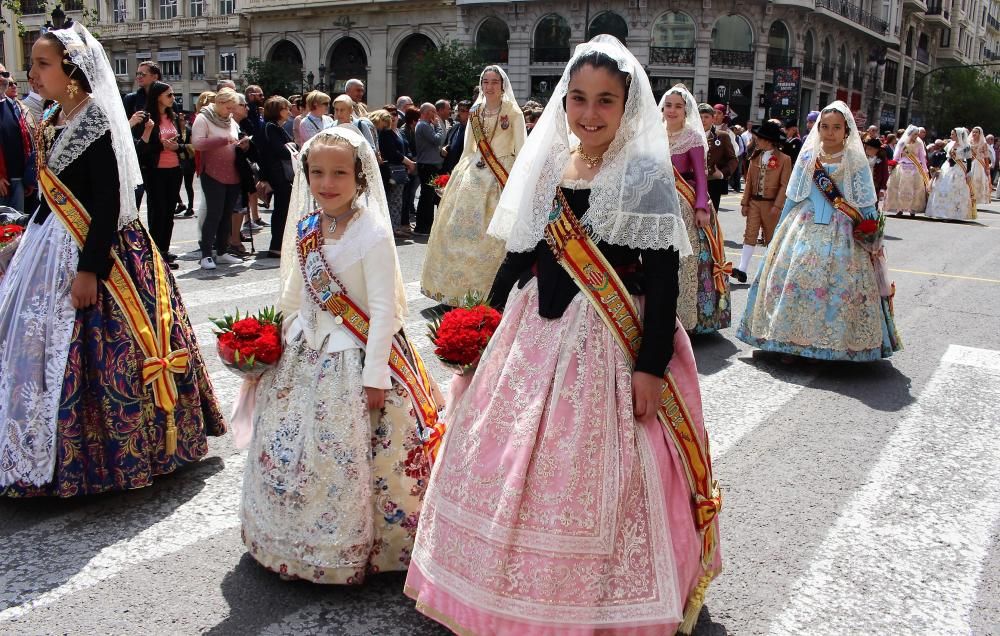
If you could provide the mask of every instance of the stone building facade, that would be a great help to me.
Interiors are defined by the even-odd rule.
[[[486,58],[505,66],[519,99],[545,99],[553,88],[575,45],[598,33],[611,33],[623,40],[646,67],[658,94],[676,82],[685,81],[699,100],[728,104],[741,120],[759,121],[765,117],[796,112],[798,117],[837,98],[847,101],[860,119],[889,129],[911,120],[920,122],[921,77],[939,66],[986,63],[1000,59],[1000,0],[565,0],[502,2],[483,0],[95,0],[70,0],[71,4],[97,2],[98,28],[124,90],[129,90],[137,61],[148,58],[156,60],[188,108],[197,94],[227,77],[239,78],[249,57],[301,65],[317,85],[332,93],[342,92],[345,81],[355,77],[366,81],[369,104],[379,105],[413,92],[412,65],[424,51],[451,39],[480,49]],[[799,105],[772,103],[774,68],[801,69]],[[2,61],[15,69],[24,69],[23,52],[31,36],[19,40],[5,28]],[[24,19],[31,29],[46,16],[32,13]],[[439,96],[411,95],[420,100]]]

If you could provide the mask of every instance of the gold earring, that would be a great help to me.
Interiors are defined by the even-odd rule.
[[[71,79],[67,85],[66,91],[70,99],[74,99],[80,90],[79,82],[75,79]]]

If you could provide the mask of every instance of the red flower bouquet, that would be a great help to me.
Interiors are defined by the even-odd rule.
[[[11,225],[0,225],[0,278],[2,278],[13,256],[24,230],[20,225],[9,224]]]
[[[460,375],[474,371],[485,348],[500,323],[501,314],[483,302],[482,298],[470,295],[466,297],[463,306],[449,311],[429,325],[429,336],[435,347],[435,354],[442,363]]]
[[[884,217],[880,214],[878,219],[864,219],[857,223],[853,229],[853,238],[869,251],[876,251],[881,242],[881,239],[884,232],[884,225],[885,221]]]
[[[443,196],[444,191],[450,179],[450,174],[442,174],[431,180],[428,185],[432,186],[435,189],[436,193],[439,197]]]
[[[263,309],[253,316],[247,314],[241,318],[238,309],[235,316],[226,315],[220,319],[212,319],[212,323],[221,330],[216,332],[217,338],[217,351],[220,358],[228,368],[239,375],[246,377],[258,377],[278,362],[282,353],[281,330],[282,315],[272,307]]]

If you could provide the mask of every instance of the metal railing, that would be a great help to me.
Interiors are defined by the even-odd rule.
[[[822,81],[832,83],[834,79],[834,66],[824,66],[822,70]]]
[[[650,47],[649,63],[663,65],[693,65],[695,61],[695,48],[667,47]]]
[[[508,63],[509,51],[508,47],[477,47],[476,49],[486,62],[493,63]]]
[[[853,88],[856,90],[863,90],[864,77],[863,73],[856,70],[853,74]]]
[[[786,67],[791,66],[792,59],[789,55],[782,53],[776,53],[768,52],[766,59],[766,67],[769,68]]]
[[[817,66],[816,62],[812,60],[805,60],[803,63],[803,75],[810,78],[816,78]]]
[[[819,8],[824,8],[862,26],[878,33],[884,34],[888,34],[888,23],[880,18],[864,10],[859,6],[844,0],[816,0],[816,6]]]
[[[949,10],[943,8],[941,0],[930,0],[928,3],[928,7],[924,14],[928,16],[941,16],[947,20],[950,19],[950,14]]]
[[[849,72],[845,70],[841,70],[838,74],[838,85],[844,87],[849,86]]]
[[[565,47],[532,47],[530,53],[530,61],[532,64],[543,63],[563,63],[568,62],[571,56],[569,46]]]
[[[754,55],[752,51],[741,51],[712,48],[710,54],[710,65],[714,67],[726,67],[744,69],[754,69]]]

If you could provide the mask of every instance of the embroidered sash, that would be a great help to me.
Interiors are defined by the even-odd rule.
[[[830,203],[833,207],[851,219],[854,225],[859,224],[863,219],[862,213],[845,199],[842,195],[832,177],[826,171],[819,160],[816,158],[813,176],[813,180],[818,189]]]
[[[490,144],[490,141],[486,139],[483,129],[482,120],[477,110],[471,114],[470,119],[471,126],[474,138],[485,163],[494,175],[502,190],[505,186],[509,175],[506,169],[496,156]]]
[[[297,227],[297,252],[302,275],[308,291],[314,302],[335,317],[335,322],[343,326],[363,348],[367,346],[370,320],[364,311],[351,299],[343,285],[330,269],[321,252],[322,238],[319,212],[314,212],[301,220]],[[438,418],[438,409],[427,370],[418,354],[401,330],[394,337],[388,361],[392,377],[407,390],[413,403],[418,425],[417,431],[429,459],[434,462],[445,431],[445,425]]]
[[[706,235],[713,263],[713,280],[716,291],[721,294],[726,291],[729,278],[732,274],[733,268],[732,263],[725,260],[724,241],[721,226],[716,215],[710,215],[711,225],[706,228],[700,228]],[[674,167],[675,187],[679,195],[695,210],[696,192],[680,173],[675,165]]]
[[[960,167],[967,181],[969,177],[969,170],[966,165],[964,160],[957,158],[957,155],[953,149],[949,154],[949,158],[954,162],[954,165]],[[977,203],[974,190],[970,183],[969,185],[971,207],[973,214],[972,218],[976,218]]]
[[[156,291],[156,313],[154,322],[147,313],[134,283],[117,254],[111,251],[112,269],[104,284],[124,315],[130,330],[145,358],[142,368],[142,382],[153,387],[154,404],[166,413],[165,449],[168,456],[176,452],[177,432],[173,414],[178,397],[174,375],[187,372],[190,356],[188,349],[170,350],[170,340],[173,323],[173,317],[164,261],[155,247],[152,251]],[[40,189],[51,210],[64,225],[79,248],[83,247],[90,227],[91,216],[48,166],[39,161],[39,181]]]
[[[916,168],[922,179],[925,189],[925,190],[929,190],[930,186],[930,177],[927,170],[911,151],[907,149],[904,154]]]
[[[634,366],[642,337],[642,328],[637,309],[618,275],[584,230],[561,191],[557,191],[556,199],[545,230],[547,241],[557,260],[570,275],[613,334],[619,347]],[[691,491],[694,523],[701,539],[701,559],[703,575],[685,610],[685,623],[692,611],[696,614],[702,603],[705,589],[716,573],[710,569],[718,546],[718,531],[717,516],[721,506],[721,495],[718,484],[713,478],[708,438],[702,438],[696,427],[668,368],[657,416],[667,436],[675,446]]]

